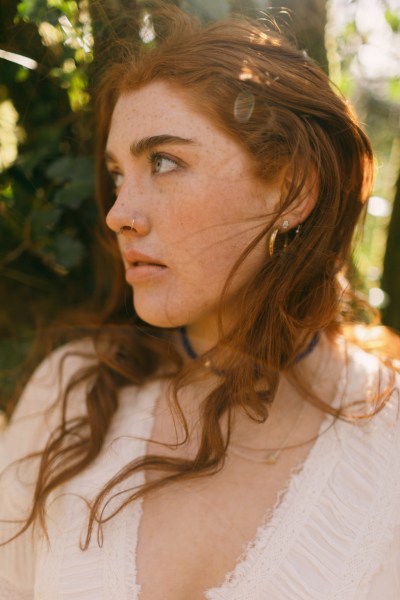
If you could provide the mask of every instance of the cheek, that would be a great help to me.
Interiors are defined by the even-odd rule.
[[[216,223],[205,218],[204,212],[189,227],[180,229],[179,235],[172,242],[174,249],[174,263],[180,276],[198,290],[205,286],[221,290],[233,267],[239,258],[263,227],[259,222],[224,222]],[[255,269],[259,268],[266,257],[265,242],[261,242],[245,260],[237,275],[241,283],[246,278],[246,274],[253,275]]]
[[[163,238],[167,243],[175,269],[175,274],[196,287],[217,285],[220,290],[236,261],[265,225],[265,204],[259,190],[255,190],[243,180],[228,178],[229,183],[215,176],[212,180],[203,178],[192,179],[189,185],[181,185],[175,189],[175,193],[170,195],[174,201],[168,204],[168,208],[159,222],[163,230]],[[266,245],[261,243],[246,261],[246,267],[251,269],[255,265],[259,266],[265,255],[261,249]]]

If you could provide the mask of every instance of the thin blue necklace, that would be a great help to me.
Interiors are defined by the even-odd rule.
[[[185,326],[181,326],[178,330],[180,337],[181,342],[184,349],[188,357],[193,360],[198,358],[198,355],[192,346],[188,338]],[[318,343],[320,339],[320,333],[316,332],[311,339],[307,347],[301,352],[296,356],[292,363],[295,364],[299,362],[307,356],[314,350]],[[218,375],[223,375],[223,371],[213,368],[213,369]]]

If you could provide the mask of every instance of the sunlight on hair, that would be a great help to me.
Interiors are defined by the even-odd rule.
[[[241,70],[239,75],[239,79],[242,81],[254,81],[258,83],[260,83],[260,79],[249,66],[247,60],[245,59],[242,64]]]
[[[145,44],[152,42],[156,36],[153,24],[149,13],[145,13],[143,17],[143,21],[139,33],[140,37]]]
[[[249,42],[251,43],[264,44],[267,42],[272,46],[279,46],[281,45],[281,41],[273,36],[269,36],[267,33],[263,32],[262,31],[249,35]]]
[[[371,326],[368,327],[362,324],[353,326],[351,325],[345,328],[347,334],[354,338],[359,342],[361,342],[364,346],[368,346],[370,348],[380,347],[385,336],[386,329],[383,325]]]
[[[255,100],[254,95],[248,92],[240,92],[237,97],[234,104],[234,116],[236,120],[240,123],[244,123],[249,120],[253,112],[255,104]]]

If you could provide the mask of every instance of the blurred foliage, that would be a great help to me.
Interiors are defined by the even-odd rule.
[[[0,4],[0,79],[0,291],[2,302],[0,314],[0,406],[14,386],[13,366],[19,365],[34,332],[47,326],[67,309],[82,305],[94,292],[92,257],[95,252],[94,232],[96,221],[93,174],[93,127],[90,97],[98,72],[106,65],[113,39],[129,36],[139,44],[148,43],[143,18],[146,2],[131,0],[12,0]],[[265,0],[230,1],[224,0],[170,0],[205,21],[221,18],[235,10],[255,16],[256,12],[269,6]],[[302,42],[301,33],[306,15],[304,9],[298,19],[293,14],[293,25],[299,25],[298,36],[304,48],[311,43],[311,35]],[[275,9],[272,13],[284,25],[289,15]],[[325,21],[314,32],[322,40]],[[324,0],[309,0],[311,9],[315,9],[315,1],[324,8]],[[313,47],[322,47],[320,40]]]
[[[0,316],[0,369],[7,370],[20,363],[29,339],[42,322],[49,322],[63,309],[79,305],[93,290],[91,255],[94,242],[93,232],[96,219],[93,178],[92,126],[88,90],[88,68],[92,60],[92,39],[89,13],[85,4],[69,0],[25,0],[1,4],[0,48],[4,52],[16,54],[20,64],[14,60],[0,60],[0,106],[7,109],[1,113],[0,140],[9,120],[16,115],[13,132],[8,129],[7,142],[0,144],[0,290],[2,301]],[[1,386],[1,396],[5,398],[15,382],[8,376]],[[19,152],[15,160],[10,159],[9,147],[14,144]],[[24,64],[31,64],[34,60],[37,68],[27,68]]]
[[[14,383],[13,368],[19,364],[34,332],[46,326],[66,310],[81,305],[94,294],[93,257],[96,253],[95,228],[97,216],[94,198],[93,163],[93,123],[91,96],[98,72],[106,66],[113,39],[129,36],[139,44],[151,43],[148,24],[142,19],[150,3],[140,0],[9,0],[0,4],[0,204],[0,295],[2,302],[0,313],[0,404],[4,403]],[[284,28],[291,27],[301,46],[327,70],[327,64],[337,76],[337,82],[343,90],[359,94],[358,103],[371,125],[370,132],[389,148],[393,135],[382,124],[392,109],[391,129],[398,116],[393,102],[400,92],[400,82],[393,77],[386,79],[388,97],[382,98],[371,92],[369,97],[352,83],[351,69],[361,41],[355,18],[349,20],[326,53],[324,39],[327,11],[325,0],[245,0],[167,0],[197,15],[204,21],[221,18],[234,11],[256,16],[262,10],[275,17]],[[399,34],[399,13],[386,7],[385,17],[394,35]],[[373,109],[374,102],[380,109]]]
[[[383,311],[384,322],[400,331],[400,289],[398,285],[400,268],[400,209],[397,205],[400,201],[399,191],[400,149],[400,6],[397,0],[330,0],[326,42],[331,77],[342,91],[353,103],[372,142],[376,157],[376,181],[374,193],[375,199],[369,203],[363,238],[356,248],[354,257],[356,270],[355,276],[365,294],[372,304]],[[380,204],[380,210],[376,210],[376,197]]]

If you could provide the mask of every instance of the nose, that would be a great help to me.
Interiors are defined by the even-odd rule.
[[[117,234],[125,232],[134,232],[142,236],[147,235],[150,230],[150,225],[148,217],[144,214],[142,210],[135,209],[134,203],[127,196],[122,189],[121,189],[117,196],[116,200],[106,217],[106,223],[109,228]]]

